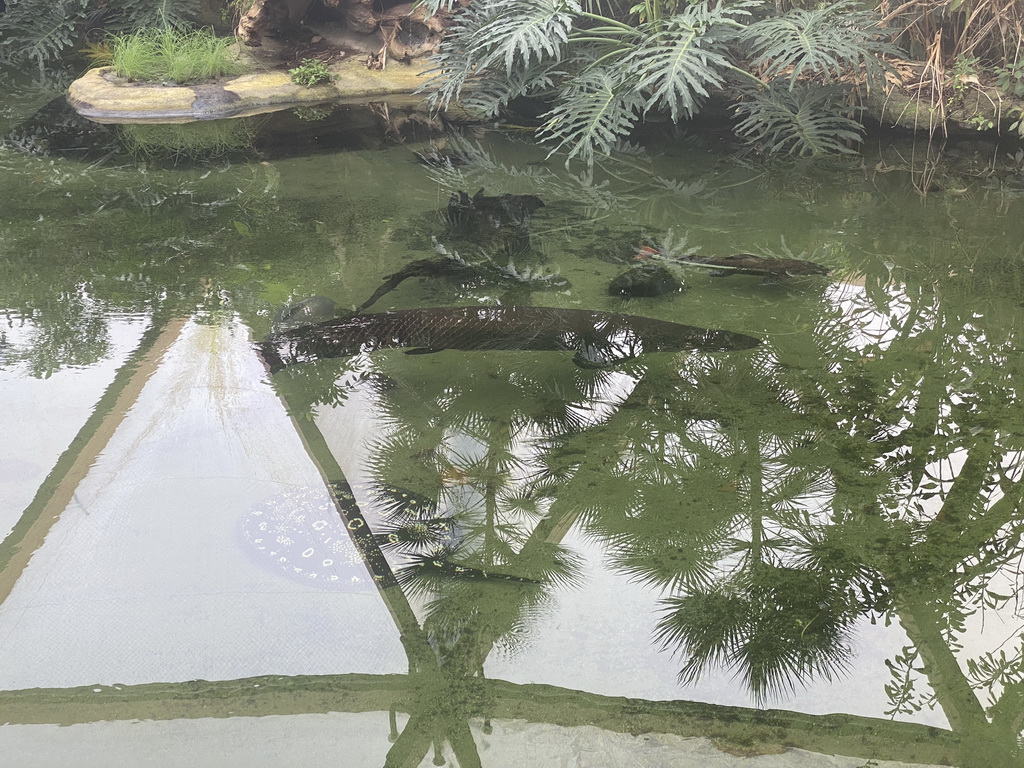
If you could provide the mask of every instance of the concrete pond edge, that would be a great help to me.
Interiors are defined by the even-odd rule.
[[[211,82],[186,85],[133,82],[117,77],[109,66],[93,69],[69,85],[67,96],[68,103],[83,117],[98,123],[180,123],[240,117],[339,100],[371,100],[402,96],[409,97],[428,78],[423,74],[424,64],[390,64],[383,70],[370,70],[361,61],[347,60],[329,67],[335,79],[331,83],[308,87],[293,82],[289,74],[283,71],[254,72]]]

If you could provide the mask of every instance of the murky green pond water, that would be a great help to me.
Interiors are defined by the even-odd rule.
[[[514,133],[470,131],[442,148],[467,164],[421,165],[413,153],[437,151],[394,112],[349,109],[351,129],[278,116],[259,155],[195,164],[139,163],[122,154],[53,154],[20,127],[50,96],[12,85],[0,128],[16,131],[0,154],[0,707],[0,750],[9,766],[292,766],[324,761],[353,766],[714,766],[1019,765],[1024,724],[1021,587],[1024,408],[1021,403],[1024,180],[1019,162],[1000,156],[998,173],[968,179],[908,173],[909,156],[887,147],[842,165],[792,172],[741,163],[683,139],[571,172]],[[745,334],[764,341],[757,349],[648,351],[606,365],[527,342],[515,351],[387,348],[297,364],[270,375],[254,343],[290,325],[281,309],[314,296],[333,301],[341,315],[365,303],[386,278],[420,259],[451,265],[456,271],[401,281],[368,311],[509,305],[599,311]],[[609,286],[645,244],[664,253],[755,254],[823,263],[832,274],[776,282],[671,264],[686,289],[651,298],[611,295]],[[536,195],[545,205],[512,220],[499,202],[472,225],[452,224],[451,194]],[[325,319],[320,299],[306,320]]]

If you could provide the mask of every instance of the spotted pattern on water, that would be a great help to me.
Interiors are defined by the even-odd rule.
[[[267,499],[251,510],[242,520],[241,534],[249,549],[260,562],[295,580],[322,588],[350,592],[372,592],[375,588],[361,557],[324,486],[310,486],[284,491]]]

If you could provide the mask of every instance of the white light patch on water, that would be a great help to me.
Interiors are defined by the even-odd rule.
[[[108,327],[111,346],[106,357],[87,367],[64,367],[45,378],[32,377],[26,363],[16,363],[0,368],[0,474],[0,540],[7,536],[35,495],[40,485],[86,421],[121,366],[137,346],[149,320],[138,316],[111,317]],[[16,349],[26,344],[38,330],[30,319],[5,317],[0,329],[10,345]]]
[[[755,706],[750,694],[731,672],[711,668],[692,684],[681,686],[676,679],[685,660],[664,649],[654,637],[663,594],[605,566],[609,555],[601,545],[574,529],[562,542],[584,561],[578,586],[556,591],[549,611],[529,630],[525,644],[510,654],[492,653],[485,665],[485,677],[519,683],[545,684],[604,695],[653,700],[684,700],[743,707]],[[863,621],[857,624],[851,668],[834,681],[815,680],[788,695],[768,698],[761,706],[821,715],[839,712],[854,715],[884,718],[889,705],[883,686],[889,682],[885,659],[894,657],[909,641],[896,623],[888,627]],[[898,719],[949,728],[941,710],[923,710],[911,718]]]
[[[378,595],[361,589],[331,593],[291,580],[272,563],[263,562],[239,534],[243,518],[269,498],[321,482],[284,410],[268,383],[242,324],[204,325],[188,323],[74,495],[77,501],[65,510],[0,609],[0,689],[235,678],[267,674],[297,675],[355,672],[404,672],[408,665],[392,621]]]

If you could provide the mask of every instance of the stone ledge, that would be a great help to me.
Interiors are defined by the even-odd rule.
[[[93,69],[71,84],[68,90],[68,102],[82,116],[98,123],[178,123],[246,116],[338,100],[365,100],[396,96],[410,96],[427,78],[421,74],[423,65],[392,64],[382,71],[369,70],[360,61],[346,60],[329,67],[336,79],[330,84],[306,87],[293,82],[287,72],[275,71],[248,74],[212,82],[190,85],[168,85],[126,81],[115,77],[110,67]]]

